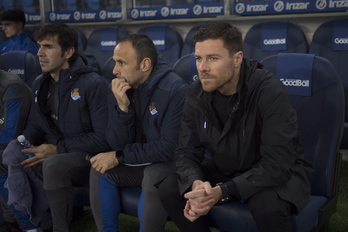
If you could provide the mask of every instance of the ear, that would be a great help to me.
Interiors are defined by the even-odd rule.
[[[152,67],[152,63],[150,58],[146,57],[145,57],[140,64],[140,70],[144,72],[149,71]]]
[[[234,64],[235,68],[241,67],[240,66],[243,60],[243,52],[241,51],[239,51],[235,53],[234,56]]]
[[[64,56],[67,61],[75,52],[75,48],[73,47],[69,47],[71,48],[68,48],[65,52]]]

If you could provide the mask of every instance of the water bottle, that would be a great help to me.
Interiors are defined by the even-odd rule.
[[[17,138],[18,142],[19,142],[23,149],[28,148],[32,147],[31,146],[30,142],[26,139],[24,135],[19,135]],[[35,155],[32,153],[25,153],[25,155],[29,158],[33,157]]]

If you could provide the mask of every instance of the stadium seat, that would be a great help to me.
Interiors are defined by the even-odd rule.
[[[302,142],[305,158],[313,164],[315,170],[311,180],[311,194],[308,203],[299,215],[292,215],[294,232],[309,232],[317,226],[323,231],[327,231],[330,217],[336,210],[339,173],[341,159],[341,155],[338,151],[342,133],[344,112],[344,96],[342,84],[333,67],[328,60],[321,57],[310,54],[290,54],[284,53],[265,58],[262,62],[268,70],[274,72],[287,88],[292,104],[296,111],[298,119],[299,134]],[[257,230],[256,225],[245,203],[233,202],[213,207],[209,215],[213,226],[225,231],[243,232],[241,231],[256,232]],[[302,85],[293,85],[288,83],[295,80]]]
[[[116,45],[116,41],[119,39],[128,35],[127,31],[123,28],[118,26],[107,26],[103,27],[100,27],[92,31],[92,32],[89,36],[87,42],[87,46],[84,52],[94,55],[97,59],[100,65],[100,67],[104,67],[103,66],[107,60],[108,59],[113,55],[113,51]]]
[[[309,53],[318,55],[323,57],[329,60],[337,72],[341,79],[344,87],[345,97],[345,127],[341,145],[340,149],[348,149],[348,67],[347,63],[348,57],[348,18],[338,18],[333,20],[326,22],[322,24],[316,29],[309,47]]]
[[[73,27],[73,28],[77,34],[78,36],[78,49],[79,53],[83,53],[85,51],[87,44],[87,38],[83,32],[79,29],[75,27]]]
[[[193,53],[182,56],[174,65],[173,70],[176,73],[181,77],[188,83],[186,84],[190,84],[193,82],[198,79],[198,72],[196,66],[196,60],[194,54],[195,53]]]
[[[181,57],[186,56],[184,55],[191,54],[193,51],[194,53],[195,48],[193,40],[193,36],[198,29],[202,26],[206,24],[207,23],[203,23],[195,26],[190,29],[185,38],[181,54]]]
[[[158,54],[162,56],[169,66],[173,67],[174,63],[180,58],[183,42],[181,36],[172,26],[165,24],[151,24],[153,25],[148,25],[139,29],[137,33],[146,35],[152,39],[156,47]]]
[[[115,66],[115,60],[114,62],[112,55],[105,63],[103,67],[102,68],[102,75],[106,80],[109,84],[111,81],[111,80],[115,78],[115,75],[113,74],[113,70]]]
[[[2,29],[1,31],[0,29],[0,43],[5,42],[7,39],[5,34]]]
[[[36,34],[35,36],[36,31],[40,28],[36,27],[25,27],[24,29],[24,33],[32,39],[36,44],[37,40],[36,42]]]
[[[251,27],[245,36],[243,43],[243,50],[244,56],[250,59],[254,59],[259,61],[268,56],[273,55],[280,53],[308,53],[308,41],[302,29],[297,25],[288,21],[266,21],[264,22],[258,23]]]
[[[10,52],[2,54],[0,57],[0,68],[8,72],[16,74],[21,77],[28,86],[31,87],[33,82],[37,76],[38,76],[42,73],[41,68],[38,57],[37,55],[31,52],[25,51],[10,51]]]
[[[21,0],[19,1],[18,1],[21,6],[21,7],[23,11],[28,13],[29,12],[34,12],[38,11],[39,2],[34,0]]]
[[[85,4],[87,5],[87,9],[100,9],[100,1],[98,0],[84,0]]]

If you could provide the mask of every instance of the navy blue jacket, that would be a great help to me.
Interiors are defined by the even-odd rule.
[[[20,77],[14,74],[6,72],[0,69],[0,145],[6,145],[14,138],[21,134],[25,127],[30,108],[31,102],[31,90]]]
[[[107,84],[103,78],[98,75],[95,60],[88,59],[84,57],[80,56],[73,65],[72,67],[60,71],[59,84],[59,129],[50,119],[50,111],[46,105],[46,101],[48,94],[49,82],[51,77],[49,73],[45,73],[39,76],[34,82],[32,87],[34,100],[32,106],[27,127],[23,133],[33,145],[41,145],[44,141],[57,146],[58,153],[75,152],[84,152],[94,154],[110,150],[107,142],[105,138],[105,131],[107,124],[108,117],[107,98]]]
[[[183,105],[185,101],[186,94],[188,86],[184,80],[172,71],[160,57],[150,76],[145,82],[138,86],[139,91],[140,119],[141,119],[142,131],[136,130],[136,115],[134,109],[134,105],[132,101],[128,113],[122,112],[117,106],[117,102],[110,89],[109,96],[109,123],[107,131],[107,138],[110,145],[114,150],[124,150],[123,162],[131,164],[153,163],[173,160],[173,154],[177,144]],[[136,139],[138,133],[143,133],[146,140],[145,143]]]

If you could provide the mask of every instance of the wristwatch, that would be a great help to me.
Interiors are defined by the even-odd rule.
[[[122,164],[123,158],[123,150],[117,150],[116,153],[116,158],[120,164],[121,162]]]
[[[230,200],[230,197],[229,197],[227,185],[226,185],[222,182],[220,182],[216,184],[216,186],[220,186],[222,193],[222,195],[219,201],[219,203],[224,203]]]

